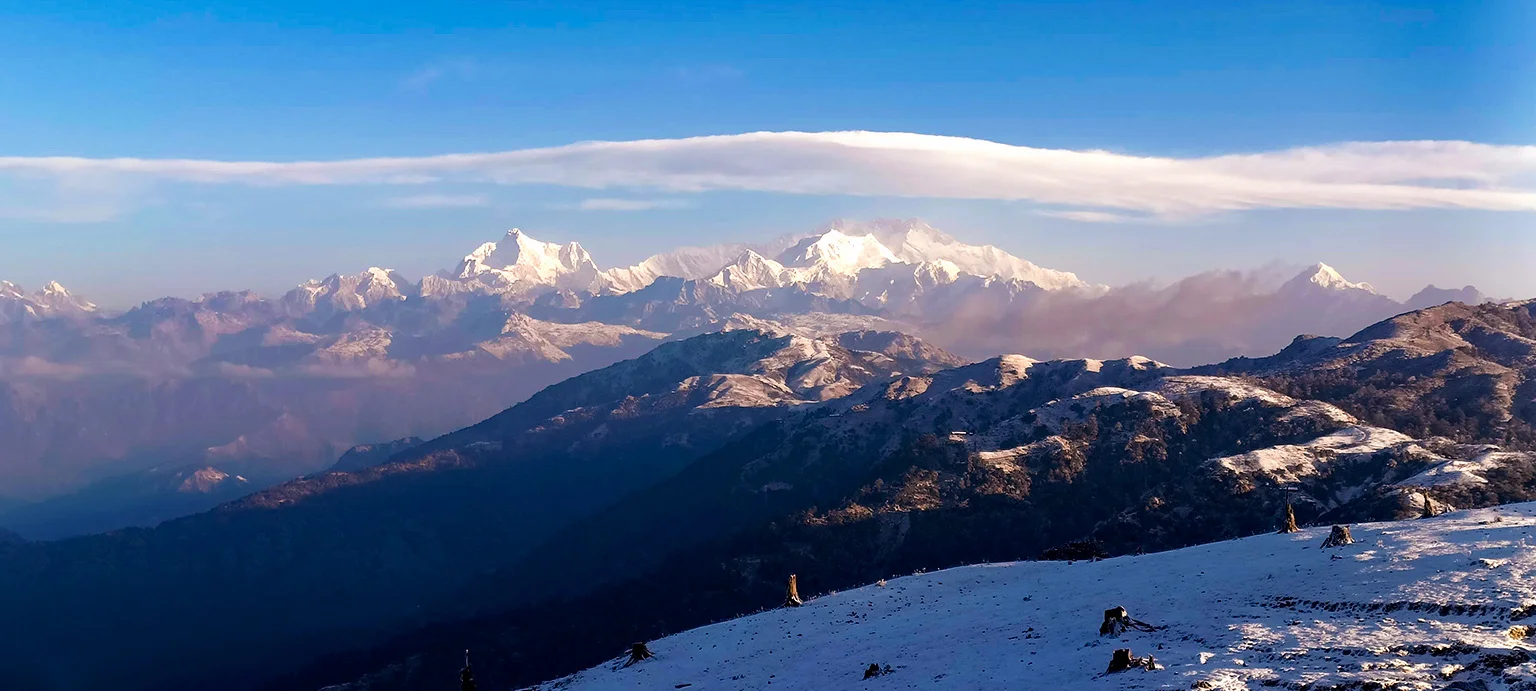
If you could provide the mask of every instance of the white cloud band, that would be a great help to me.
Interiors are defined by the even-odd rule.
[[[393,208],[410,209],[427,209],[481,207],[489,205],[489,199],[483,195],[461,195],[426,194],[396,197],[385,200],[385,205]]]
[[[1350,143],[1249,154],[1193,158],[1138,156],[1105,151],[1041,149],[966,138],[904,133],[850,132],[761,132],[677,139],[579,143],[564,146],[491,153],[292,162],[56,157],[0,157],[0,176],[58,179],[125,177],[189,182],[269,185],[399,184],[464,182],[554,185],[593,189],[632,189],[684,193],[730,190],[800,194],[1015,200],[1086,209],[1110,209],[1169,217],[1245,209],[1284,208],[1406,209],[1443,208],[1536,211],[1536,146],[1494,145],[1455,141]]]

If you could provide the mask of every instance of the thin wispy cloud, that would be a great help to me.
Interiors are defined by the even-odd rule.
[[[1102,211],[1082,210],[1038,210],[1033,213],[1039,216],[1069,220],[1087,223],[1133,223],[1155,221],[1157,218]]]
[[[1093,211],[1180,219],[1218,212],[1258,209],[1472,209],[1510,211],[1536,211],[1536,146],[1495,145],[1461,141],[1358,142],[1264,152],[1192,158],[1144,156],[1098,150],[1043,149],[967,138],[904,133],[852,132],[761,132],[745,134],[618,142],[585,142],[562,146],[487,153],[296,162],[60,157],[0,157],[0,176],[51,179],[61,184],[85,176],[211,184],[282,185],[402,185],[432,183],[487,183],[680,193],[743,191],[795,194],[1027,201],[1071,211]]]
[[[584,200],[577,205],[578,210],[591,211],[639,211],[665,209],[678,209],[689,208],[695,205],[686,200],[676,199],[639,199],[617,198],[590,198]]]
[[[394,208],[407,209],[430,209],[484,207],[489,205],[488,197],[480,195],[423,194],[388,198],[384,201],[384,205]]]
[[[469,59],[456,59],[437,62],[423,66],[406,75],[398,84],[398,89],[403,92],[421,93],[426,91],[433,85],[445,79],[469,79],[477,72],[477,62]]]

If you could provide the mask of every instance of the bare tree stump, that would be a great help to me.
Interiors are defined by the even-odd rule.
[[[1294,510],[1292,504],[1288,501],[1285,508],[1286,521],[1278,533],[1285,534],[1300,532],[1296,521]]]
[[[1116,607],[1104,611],[1104,618],[1099,632],[1101,636],[1117,636],[1128,628],[1129,616],[1127,610],[1123,607]]]
[[[1147,632],[1154,631],[1158,628],[1130,617],[1127,610],[1121,605],[1104,611],[1104,619],[1099,632],[1101,636],[1117,636],[1131,629]]]
[[[1105,673],[1109,674],[1134,669],[1155,670],[1160,668],[1152,655],[1142,658],[1133,656],[1130,649],[1116,649],[1113,653],[1112,659]]]
[[[797,575],[791,574],[788,580],[786,598],[783,605],[785,607],[798,607],[804,603],[798,594],[797,587]]]
[[[643,642],[636,642],[631,647],[629,653],[630,657],[626,665],[631,665],[654,657],[654,653],[649,650],[647,643]]]
[[[1353,544],[1354,542],[1348,526],[1334,525],[1331,529],[1330,534],[1322,544],[1322,548],[1338,547]]]

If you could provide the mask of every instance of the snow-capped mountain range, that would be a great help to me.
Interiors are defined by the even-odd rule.
[[[453,267],[412,282],[390,268],[370,267],[358,274],[337,274],[303,283],[281,297],[282,312],[295,317],[360,311],[413,298],[440,299],[460,295],[495,295],[508,305],[525,306],[550,293],[569,294],[577,300],[635,294],[665,279],[682,279],[733,297],[760,291],[790,291],[846,301],[889,316],[919,317],[918,321],[931,321],[936,315],[923,315],[923,295],[943,294],[947,300],[978,293],[1002,295],[1010,303],[1020,295],[1062,292],[1090,298],[1110,292],[1106,286],[1088,284],[1071,272],[1044,268],[991,245],[967,245],[919,220],[884,219],[866,222],[836,221],[811,234],[786,236],[760,244],[739,243],[668,251],[627,267],[601,268],[579,241],[562,244],[541,241],[514,227],[499,241],[483,243]],[[9,282],[0,282],[0,323],[99,313],[95,305],[75,296],[55,282],[30,295]],[[1377,293],[1369,283],[1349,281],[1327,264],[1318,263],[1286,283],[1276,294],[1303,300],[1332,299],[1364,305],[1404,307]],[[1474,287],[1446,291],[1430,286],[1405,305],[1420,308],[1437,299],[1482,300]]]
[[[39,499],[78,489],[107,472],[167,471],[216,464],[218,472],[250,479],[254,487],[334,462],[330,450],[409,436],[432,437],[476,422],[561,379],[638,354],[663,341],[740,326],[813,338],[860,330],[901,331],[970,359],[1017,351],[1036,357],[1119,357],[1139,353],[1178,365],[1200,364],[1232,356],[1275,352],[1298,333],[1344,335],[1409,308],[1319,263],[1271,293],[1228,295],[1224,284],[1110,288],[1087,283],[1069,272],[1045,268],[993,246],[966,244],[919,220],[836,221],[813,232],[748,243],[678,249],[623,267],[600,267],[581,243],[545,243],[518,229],[472,250],[456,265],[415,281],[380,266],[308,281],[273,300],[246,291],[154,300],[121,314],[108,314],[54,282],[34,292],[0,282],[0,480],[5,493]],[[303,422],[284,428],[288,449],[312,449],[307,457],[271,459],[253,450],[243,460],[213,449],[253,449],[237,442],[261,435],[279,418]],[[1471,287],[1456,291],[1428,288],[1414,300],[1481,300]],[[101,431],[87,436],[53,433],[84,426]]]
[[[498,241],[485,243],[465,257],[456,269],[430,276],[420,284],[419,293],[428,296],[467,292],[527,296],[556,289],[599,296],[637,292],[664,277],[700,280],[736,293],[765,289],[795,287],[847,297],[866,272],[901,266],[895,273],[912,273],[939,284],[952,283],[962,275],[998,280],[1025,282],[1046,290],[1090,287],[1071,273],[1042,268],[995,247],[964,244],[920,221],[883,220],[865,223],[838,221],[813,234],[755,245],[732,244],[703,248],[687,248],[653,256],[634,266],[601,269],[579,242],[559,244],[540,241],[515,228]]]

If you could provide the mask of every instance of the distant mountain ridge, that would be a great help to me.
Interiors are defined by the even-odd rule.
[[[836,221],[811,233],[658,254],[630,267],[601,268],[580,243],[548,243],[516,229],[469,252],[457,265],[414,282],[381,266],[305,282],[274,300],[245,291],[153,300],[121,314],[107,314],[55,283],[33,293],[0,283],[0,488],[17,499],[43,500],[130,475],[207,466],[262,486],[328,467],[343,449],[411,436],[434,437],[484,419],[558,380],[644,352],[657,343],[745,324],[812,337],[862,330],[899,330],[971,358],[1007,350],[1042,357],[1121,357],[1134,352],[1185,365],[1277,349],[1298,332],[1344,335],[1407,308],[1319,263],[1269,294],[1202,276],[1164,288],[1092,286],[1069,272],[1044,268],[992,246],[965,244],[921,221],[884,219],[866,222]],[[285,459],[272,459],[249,444],[279,418],[300,422],[286,427]],[[1471,288],[1451,293],[1428,288],[1414,299],[1482,298]],[[81,427],[100,431],[88,437],[67,433]]]

